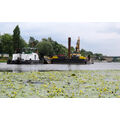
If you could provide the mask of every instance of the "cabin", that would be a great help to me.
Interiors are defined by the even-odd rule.
[[[23,53],[22,54],[18,53],[19,54],[13,54],[12,61],[14,61],[20,59],[24,61],[29,60],[39,60],[39,57],[37,53],[31,53],[27,54]]]

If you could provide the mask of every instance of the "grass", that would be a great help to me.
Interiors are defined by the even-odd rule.
[[[0,63],[6,63],[7,61],[7,59],[0,59]]]
[[[0,60],[0,63],[6,63],[8,61],[6,60]]]
[[[19,73],[5,72],[0,72],[0,97],[3,98],[7,98],[5,97],[12,98],[22,98],[20,97],[29,98],[37,98],[54,98],[52,97],[63,98],[113,98],[120,97],[120,71],[115,70],[97,71],[93,71],[83,70],[81,71],[58,71],[38,72],[23,72]]]

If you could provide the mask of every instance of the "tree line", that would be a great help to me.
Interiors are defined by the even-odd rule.
[[[28,44],[21,36],[20,33],[20,29],[18,25],[17,25],[13,31],[13,32],[12,36],[11,34],[4,33],[6,34],[0,35],[0,53],[3,54],[5,53],[10,55],[11,57],[13,53],[18,53],[22,52],[22,49],[25,48],[37,48],[38,50],[39,56],[43,57],[44,56],[48,56],[59,55],[61,54],[67,56],[68,51],[66,47],[64,45],[60,44],[57,42],[53,40],[52,39],[51,37],[47,38],[44,38],[40,41],[35,39],[34,37],[30,36]],[[93,52],[84,50],[85,49],[81,49],[80,53],[82,54],[80,55],[86,56],[90,55],[96,57],[97,59],[101,59],[103,55],[101,54],[95,53],[97,54],[93,54]],[[74,47],[71,47],[71,51],[72,53],[76,50],[75,49]]]

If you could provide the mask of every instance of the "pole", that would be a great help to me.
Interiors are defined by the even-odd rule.
[[[70,59],[71,47],[71,37],[68,37],[68,58]]]

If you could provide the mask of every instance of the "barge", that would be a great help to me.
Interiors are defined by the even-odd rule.
[[[49,65],[49,63],[54,64],[93,64],[94,63],[89,54],[88,57],[85,57],[80,54],[80,38],[78,38],[76,45],[76,51],[73,52],[75,53],[71,53],[71,39],[69,36],[68,41],[68,56],[67,57],[63,55],[56,55],[49,58],[47,57],[45,57],[45,61],[47,61],[44,63],[48,63]]]
[[[66,57],[62,56],[62,57],[58,55],[59,56],[52,56],[54,57],[50,58],[51,60],[51,64],[87,64],[87,58],[82,56],[76,55],[71,55],[71,58]]]

